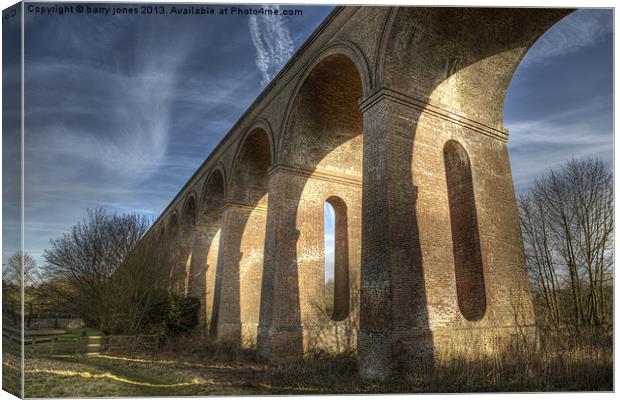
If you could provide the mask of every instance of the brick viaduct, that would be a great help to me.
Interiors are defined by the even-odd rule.
[[[520,331],[536,337],[522,246],[519,220],[507,149],[508,131],[503,125],[503,105],[507,87],[522,57],[540,35],[572,10],[390,7],[339,7],[328,17],[259,96],[154,223],[144,240],[164,240],[173,244],[174,258],[170,270],[171,288],[200,297],[203,332],[243,346],[256,346],[260,355],[270,359],[298,357],[316,349],[356,349],[362,377],[384,379],[394,368],[432,361],[437,353],[449,348],[477,347],[489,352]],[[335,288],[333,314],[324,310],[324,202],[332,204],[336,213]]]

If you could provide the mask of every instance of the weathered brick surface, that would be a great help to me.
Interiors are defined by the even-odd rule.
[[[265,210],[233,205],[226,208],[223,215],[224,227],[220,258],[222,274],[219,304],[217,336],[221,340],[238,342],[244,345],[255,344],[260,304],[260,291],[262,275],[265,225]]]
[[[503,127],[503,102],[509,82],[522,57],[534,40],[570,10],[528,9],[343,7],[335,11],[259,97],[158,219],[152,232],[166,231],[166,236],[176,244],[171,275],[173,287],[180,279],[192,293],[203,292],[205,325],[211,320],[219,338],[257,347],[260,354],[268,358],[299,357],[318,348],[339,351],[356,344],[361,376],[382,379],[394,369],[428,367],[439,353],[458,351],[494,352],[519,331],[535,341],[534,320],[522,248],[520,228],[507,150],[508,131]],[[335,195],[346,206],[347,250],[348,278],[350,313],[336,322],[322,311],[324,288],[323,205]],[[216,169],[222,174],[219,204],[195,198],[198,218],[192,225],[190,197],[209,189],[209,178]]]
[[[206,334],[209,330],[213,319],[213,305],[215,290],[215,277],[221,230],[219,226],[213,226],[203,225],[199,223],[196,230],[195,238],[193,248],[189,278],[190,289],[189,294],[197,297],[201,300],[201,305],[199,315],[201,332]]]
[[[203,191],[195,241],[193,250],[192,265],[193,276],[190,283],[193,295],[201,298],[200,320],[201,324],[200,328],[203,334],[215,334],[217,330],[217,321],[216,316],[219,305],[220,296],[215,293],[221,293],[221,275],[217,281],[219,247],[222,228],[222,218],[226,196],[225,189],[225,178],[221,169],[215,169],[208,177]]]

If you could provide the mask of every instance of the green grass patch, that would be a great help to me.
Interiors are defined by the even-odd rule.
[[[65,333],[55,337],[54,341],[39,339],[40,341],[35,344],[28,342],[25,346],[25,352],[26,358],[51,356],[52,355],[74,354],[90,352],[98,352],[100,345],[104,343],[104,336],[101,331],[91,328],[71,328],[65,329]]]
[[[245,388],[241,385],[234,387],[224,378],[210,375],[211,369],[185,365],[163,360],[148,360],[124,358],[119,359],[96,356],[74,355],[31,358],[26,361],[26,397],[45,397],[158,396],[185,396],[239,394],[257,394],[256,388],[252,387]],[[263,394],[270,394],[265,389]]]
[[[63,330],[65,330],[66,331],[65,335],[70,336],[78,336],[82,335],[82,331],[86,337],[95,336],[102,336],[103,334],[102,332],[96,329],[92,328],[68,328]]]

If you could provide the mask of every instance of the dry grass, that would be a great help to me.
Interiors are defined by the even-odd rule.
[[[491,356],[481,353],[474,346],[469,349],[454,348],[436,356],[434,367],[399,373],[386,382],[374,383],[361,381],[357,375],[354,355],[326,356],[313,356],[301,362],[273,365],[269,371],[277,394],[306,392],[323,393],[460,393],[483,392],[536,392],[559,391],[613,391],[613,338],[611,333],[582,332],[578,334],[568,332],[562,335],[542,334],[540,347],[536,350],[517,341],[504,351]]]
[[[613,366],[612,339],[610,335],[581,335],[563,336],[544,335],[539,351],[518,345],[493,356],[485,356],[472,352],[453,351],[437,356],[434,367],[395,375],[389,381],[380,383],[359,380],[354,354],[331,355],[324,353],[312,355],[301,361],[269,364],[261,363],[252,350],[241,350],[207,340],[192,338],[179,338],[169,342],[155,354],[103,355],[97,357],[69,356],[62,358],[36,357],[26,360],[27,369],[39,371],[26,375],[26,389],[28,397],[59,396],[85,397],[90,396],[207,395],[364,393],[433,393],[511,391],[609,391],[613,389]],[[63,371],[54,375],[48,371]]]
[[[18,348],[14,346],[10,346],[7,340],[3,337],[2,369],[2,389],[14,395],[19,397],[21,393],[21,355]]]
[[[613,358],[611,342],[575,341],[571,343],[556,340],[543,342],[538,350],[523,346],[516,346],[491,356],[477,354],[473,351],[467,354],[439,356],[433,371],[429,373],[419,372],[408,377],[410,391],[441,392],[477,392],[500,391],[514,392],[521,391],[535,392],[556,391],[611,391],[613,387]]]

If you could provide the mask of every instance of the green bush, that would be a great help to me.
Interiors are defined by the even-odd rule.
[[[200,300],[195,297],[189,297],[171,296],[170,308],[166,322],[167,335],[171,336],[175,336],[182,333],[189,333],[199,322],[199,316]]]
[[[171,294],[166,291],[162,290],[155,295],[151,300],[145,313],[143,327],[141,333],[156,334],[164,336],[175,336],[184,333],[190,332],[199,324],[199,318],[200,300],[196,297],[186,297],[175,294]]]

